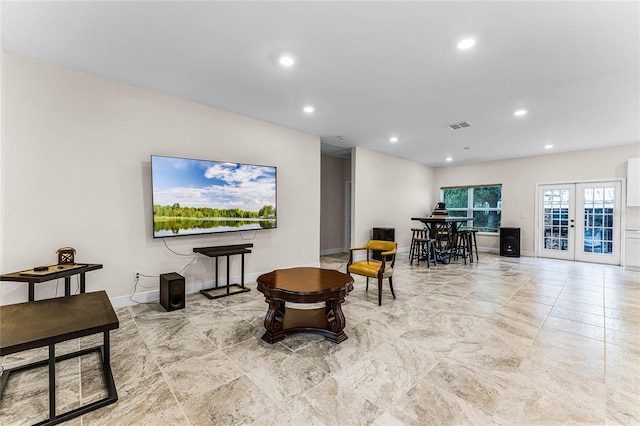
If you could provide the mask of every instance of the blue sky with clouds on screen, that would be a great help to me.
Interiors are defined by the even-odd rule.
[[[257,211],[265,205],[276,205],[276,168],[272,167],[177,158],[152,156],[153,201],[154,205],[172,205],[177,202],[183,207],[209,207],[223,209],[237,208],[250,211]]]

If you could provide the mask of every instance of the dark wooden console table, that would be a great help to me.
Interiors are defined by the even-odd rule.
[[[49,419],[37,424],[46,425],[54,425],[82,415],[117,401],[118,397],[110,365],[110,344],[109,331],[119,328],[119,322],[105,291],[99,291],[64,297],[0,306],[0,356],[3,356],[45,346],[49,346],[49,355],[48,359],[5,370],[0,377],[0,397],[11,374],[48,365],[49,371]],[[76,408],[61,414],[56,414],[56,388],[55,363],[84,355],[95,351],[100,354],[104,380],[107,388],[107,396],[102,399]],[[103,345],[90,348],[59,356],[55,356],[55,344],[69,340],[103,332]]]
[[[249,248],[253,247],[253,244],[249,243],[245,244],[194,248],[193,251],[215,259],[215,286],[211,288],[199,291],[210,299],[214,299],[233,295],[250,291],[250,289],[244,287],[244,255],[252,252]],[[241,255],[241,284],[230,284],[230,256]],[[226,257],[226,286],[219,287],[218,260],[219,257]],[[234,287],[233,291],[230,289]]]
[[[29,286],[28,301],[35,301],[35,284],[53,280],[61,278],[65,278],[65,296],[71,296],[71,276],[76,275],[80,275],[80,293],[85,293],[85,273],[91,271],[103,268],[102,264],[75,263],[71,264],[49,265],[47,270],[43,271],[36,271],[33,269],[9,273],[0,275],[0,281],[8,281],[28,283]]]
[[[335,343],[340,343],[348,338],[344,332],[346,322],[341,306],[346,295],[353,290],[353,278],[346,274],[333,270],[308,267],[295,268],[278,270],[262,275],[257,279],[257,289],[264,294],[269,307],[264,322],[266,331],[261,338],[269,343],[274,343],[283,339],[288,334],[307,332],[316,333]],[[285,307],[285,302],[302,303],[310,303],[325,302],[325,307],[314,309],[294,309]]]

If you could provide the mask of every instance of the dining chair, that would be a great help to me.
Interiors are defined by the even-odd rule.
[[[368,291],[369,278],[376,278],[378,282],[378,305],[381,306],[382,297],[381,296],[383,279],[388,278],[391,292],[394,299],[396,298],[393,287],[392,278],[397,249],[397,243],[392,241],[370,240],[364,246],[349,248],[350,254],[347,266],[347,274],[354,274],[366,277],[366,291]],[[366,250],[366,260],[354,261],[354,252],[363,250]],[[379,261],[371,258],[371,255],[374,250],[381,251],[381,260]]]

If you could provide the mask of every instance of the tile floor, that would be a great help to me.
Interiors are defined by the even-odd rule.
[[[363,278],[357,277],[355,288],[344,305],[349,339],[338,346],[313,335],[296,335],[270,346],[261,340],[266,303],[252,282],[251,292],[213,302],[198,294],[188,295],[186,309],[167,313],[157,305],[138,305],[117,310],[121,327],[112,333],[112,364],[120,401],[66,423],[70,425],[361,425],[419,425],[640,424],[640,273],[607,266],[529,258],[508,258],[482,253],[479,262],[465,266],[461,262],[433,267],[409,265],[406,254],[399,257],[393,276],[397,298],[393,300],[385,283],[382,308],[377,306],[376,286],[365,292]],[[12,377],[0,402],[0,425],[29,424],[47,418],[46,372],[45,368]],[[98,355],[94,354],[59,364],[57,399],[65,410],[102,396],[102,380],[97,371]],[[0,361],[5,368],[25,363],[27,359],[47,356],[44,349],[8,356]],[[58,353],[95,344],[101,339],[92,337],[57,345]],[[345,256],[327,256],[320,259],[323,267],[344,270]]]

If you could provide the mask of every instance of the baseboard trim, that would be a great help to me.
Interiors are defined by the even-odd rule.
[[[158,288],[150,291],[138,292],[132,295],[109,298],[114,308],[119,308],[141,304],[159,302],[159,281]],[[198,282],[185,285],[185,293],[190,294],[197,293],[201,290],[211,288],[215,285],[212,277],[211,281]],[[263,271],[245,275],[245,285],[250,284],[254,284],[257,278],[261,275],[272,271]],[[281,267],[279,268],[302,267],[320,267],[320,262],[314,262],[309,264]],[[230,277],[230,283],[240,283],[240,275]],[[219,286],[223,286],[227,283],[224,282],[225,276],[220,276]]]

